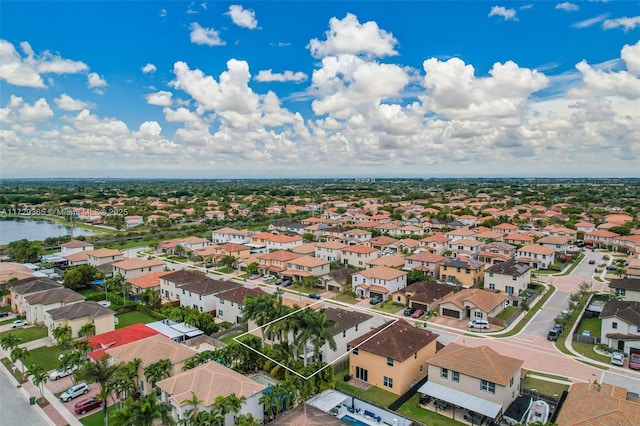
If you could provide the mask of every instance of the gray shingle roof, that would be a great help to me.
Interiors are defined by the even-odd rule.
[[[616,317],[628,323],[629,324],[640,325],[640,302],[632,301],[612,301],[614,300],[606,302],[599,317],[600,318]]]
[[[91,318],[97,318],[116,314],[111,309],[105,308],[96,302],[92,301],[82,302],[58,308],[52,309],[47,311],[53,320],[65,319],[72,320],[90,317]]]
[[[9,284],[13,291],[20,295],[24,295],[28,294],[56,288],[61,288],[62,285],[48,278],[44,277],[39,277],[33,278],[34,277],[21,280],[19,280]]]
[[[66,303],[86,300],[84,296],[68,288],[54,288],[47,291],[43,291],[26,295],[25,298],[30,305],[41,304],[46,305],[59,302],[63,302]]]
[[[233,289],[241,287],[241,284],[236,283],[229,281],[221,281],[215,280],[207,277],[203,277],[206,279],[188,283],[181,286],[180,285],[180,289],[191,292],[201,295],[205,295],[214,294]]]
[[[622,278],[620,279],[612,279],[610,282],[609,287],[615,289],[623,289],[631,291],[636,291],[640,292],[640,279],[636,278]]]
[[[529,265],[518,263],[513,259],[508,261],[495,264],[484,270],[486,272],[503,275],[512,276],[520,276],[524,275],[527,271],[531,269]]]

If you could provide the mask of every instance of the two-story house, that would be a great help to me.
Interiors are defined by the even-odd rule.
[[[124,254],[118,250],[105,248],[100,248],[102,249],[93,250],[87,253],[87,264],[96,267],[100,271],[104,273],[106,278],[113,275],[113,271],[112,264],[124,260]]]
[[[612,279],[609,284],[609,288],[612,290],[624,300],[627,301],[633,301],[640,302],[640,278],[624,278],[620,279]]]
[[[89,251],[94,250],[94,245],[90,243],[84,241],[76,240],[71,240],[60,245],[61,251],[60,256],[66,256],[85,251]]]
[[[352,275],[352,287],[354,291],[358,296],[371,297],[380,297],[384,300],[387,300],[391,294],[405,287],[407,283],[407,272],[383,266],[377,266],[372,268],[357,272]]]
[[[477,286],[483,282],[485,265],[484,263],[468,257],[461,256],[459,257],[445,260],[440,269],[440,280],[447,283],[459,285],[465,288]]]
[[[214,280],[200,272],[187,270],[168,272],[167,274],[160,277],[160,287],[161,295],[166,299],[172,302],[180,300],[182,292],[180,290],[181,287],[189,283],[204,282],[212,281]]]
[[[421,271],[430,276],[435,277],[439,277],[440,273],[440,267],[447,258],[440,255],[427,252],[418,252],[405,258],[404,270],[416,270]]]
[[[159,272],[163,271],[165,267],[164,263],[161,259],[155,258],[149,260],[137,258],[129,258],[114,263],[112,264],[114,276],[121,275],[126,280],[138,277],[145,274],[155,272]]]
[[[535,238],[529,234],[516,232],[505,236],[503,242],[517,246],[522,246],[530,244],[534,242]]]
[[[215,313],[218,309],[217,298],[218,294],[225,291],[242,287],[242,285],[231,281],[219,281],[205,276],[205,278],[183,284],[177,290],[179,293],[180,305],[194,308],[202,312],[211,312]]]
[[[416,327],[401,319],[394,322],[388,322],[364,334],[348,343],[350,373],[352,377],[397,395],[402,395],[409,389],[414,382],[418,381],[427,375],[427,360],[436,354],[438,335],[423,328]]]
[[[329,261],[309,256],[300,256],[286,262],[286,269],[280,273],[281,276],[287,278],[287,277],[291,278],[295,281],[300,281],[304,278],[310,276],[318,277],[326,274],[330,272],[330,263]]]
[[[246,244],[250,242],[250,240],[247,230],[243,231],[232,228],[226,227],[212,231],[212,240],[214,244],[224,244],[228,242],[239,244]]]
[[[372,238],[364,243],[364,245],[371,247],[379,251],[383,251],[391,248],[391,246],[397,246],[398,240],[394,238],[383,235],[376,237]]]
[[[258,297],[268,294],[259,288],[249,288],[240,286],[238,287],[223,291],[216,294],[216,308],[217,306],[216,316],[218,320],[229,322],[237,325],[241,324],[243,311],[245,300],[248,297]]]
[[[492,420],[498,420],[510,405],[520,394],[520,380],[523,361],[519,359],[502,355],[488,346],[468,347],[453,343],[449,343],[434,356],[426,361],[428,365],[428,381],[419,388],[419,394],[438,399],[459,408],[466,409],[485,416]]]
[[[535,269],[546,269],[555,262],[555,251],[554,249],[536,244],[529,244],[517,249],[515,256],[515,260],[520,263],[526,264]]]
[[[259,269],[262,274],[274,274],[278,275],[282,272],[286,270],[288,266],[288,262],[300,257],[303,255],[283,250],[280,250],[269,253],[261,254],[257,256],[259,263]]]
[[[596,230],[585,234],[583,241],[588,244],[590,244],[598,248],[605,248],[608,246],[612,246],[615,238],[620,236],[619,234],[606,230],[600,229]]]
[[[479,253],[481,248],[484,244],[483,242],[478,240],[461,238],[453,240],[448,243],[448,248],[451,253],[453,257],[458,257],[462,256],[469,257],[477,257],[478,253]]]
[[[490,290],[498,290],[506,293],[510,296],[517,296],[521,292],[526,290],[531,281],[531,267],[526,264],[519,263],[514,260],[495,264],[485,269],[484,286]]]
[[[341,262],[341,250],[348,245],[335,241],[318,242],[315,247],[315,257],[324,260],[331,262]]]
[[[495,232],[499,232],[505,235],[518,231],[518,226],[508,223],[500,223],[502,224],[495,225],[491,230]]]
[[[64,287],[62,285],[46,277],[30,277],[14,281],[8,284],[9,294],[8,300],[12,311],[21,316],[25,315],[25,306],[27,303],[25,299],[27,295]]]
[[[426,237],[419,240],[420,244],[420,249],[424,249],[429,252],[435,254],[439,255],[443,255],[446,250],[448,250],[448,243],[453,239],[448,237],[441,233],[437,233],[429,237]]]
[[[491,242],[482,246],[477,259],[488,264],[493,264],[510,260],[515,256],[516,248],[515,246],[502,242]]]
[[[606,344],[614,349],[625,353],[629,355],[632,348],[637,352],[640,351],[640,301],[623,301],[611,300],[606,302],[599,317],[602,321],[601,332],[601,342]]]
[[[553,249],[555,253],[565,254],[567,251],[570,244],[571,238],[566,236],[555,236],[551,235],[538,239],[536,242],[537,244]]]
[[[72,337],[83,337],[81,329],[88,324],[93,324],[95,328],[94,334],[99,334],[115,330],[115,311],[104,307],[94,301],[82,301],[57,308],[46,310],[44,323],[48,330],[48,335],[53,341],[53,330],[59,327],[70,326]]]
[[[341,255],[342,263],[346,265],[351,265],[360,268],[365,268],[367,263],[378,257],[378,250],[374,249],[374,248],[356,244],[354,245],[347,246],[341,249]]]
[[[207,363],[183,372],[178,372],[170,377],[158,382],[157,386],[161,389],[160,399],[164,402],[169,403],[172,408],[172,417],[177,422],[184,419],[194,410],[201,412],[211,412],[218,398],[227,398],[232,394],[239,398],[244,398],[238,412],[232,411],[225,415],[221,424],[225,426],[237,424],[237,416],[251,414],[257,424],[262,424],[264,417],[264,405],[259,401],[266,386],[214,361]],[[196,408],[188,402],[195,399],[200,402]]]
[[[41,323],[45,321],[45,315],[48,310],[65,306],[84,301],[86,298],[82,295],[68,288],[60,287],[34,293],[25,294],[24,298],[25,302],[24,307],[27,322],[31,324]]]
[[[185,250],[193,252],[200,249],[204,248],[210,245],[210,241],[205,238],[202,238],[193,236],[183,239],[181,239],[179,243]]]
[[[144,370],[150,365],[164,359],[169,360],[171,365],[170,369],[169,376],[175,376],[181,372],[185,362],[197,354],[195,350],[176,342],[161,334],[157,334],[152,336],[119,346],[106,349],[105,353],[110,357],[109,361],[112,365],[119,364],[124,364],[137,359],[141,360],[136,375],[138,382],[138,388],[143,395],[147,395],[156,388],[157,383],[150,381],[145,377]]]

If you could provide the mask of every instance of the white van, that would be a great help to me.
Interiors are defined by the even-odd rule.
[[[468,327],[470,328],[487,329],[491,328],[487,320],[477,319],[479,320],[473,320],[468,322]]]

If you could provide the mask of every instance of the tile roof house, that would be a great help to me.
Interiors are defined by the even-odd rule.
[[[157,386],[161,389],[161,401],[170,403],[172,407],[172,414],[175,420],[183,419],[189,410],[194,408],[185,401],[193,398],[193,393],[201,402],[198,406],[198,410],[210,412],[217,397],[227,397],[234,393],[237,397],[246,397],[238,413],[231,412],[225,416],[223,425],[234,425],[236,415],[251,414],[257,422],[262,423],[264,416],[264,407],[259,400],[266,386],[214,361],[205,364],[186,371],[177,373],[171,377],[158,382]]]
[[[448,403],[486,416],[493,420],[498,420],[509,406],[520,394],[520,385],[521,369],[524,362],[518,359],[502,355],[487,346],[468,347],[453,343],[449,343],[433,357],[427,360],[429,380],[421,386],[418,392],[444,401]]]
[[[434,254],[443,255],[448,248],[448,244],[452,239],[448,237],[441,233],[437,233],[429,237],[424,238],[419,240],[421,248],[426,248],[429,252]]]
[[[472,288],[470,289],[463,289],[452,295],[446,297],[439,303],[439,311],[440,315],[454,318],[464,320],[483,319],[487,320],[494,317],[504,310],[509,297],[503,293],[496,293],[492,291],[482,289]]]
[[[501,223],[503,224],[495,225],[492,229],[492,231],[496,232],[500,232],[506,235],[515,232],[519,229],[518,226],[508,223]]]
[[[385,255],[377,258],[367,263],[367,267],[370,268],[377,266],[385,266],[393,268],[402,268],[405,264],[405,260],[404,256],[388,254],[390,255]]]
[[[364,268],[368,262],[378,257],[378,250],[364,245],[350,245],[341,249],[341,260],[344,265],[352,265],[359,268]]]
[[[146,379],[144,373],[144,369],[150,365],[160,360],[167,359],[171,362],[170,376],[174,376],[181,372],[184,365],[185,361],[196,355],[196,351],[184,345],[177,343],[161,334],[158,334],[118,346],[108,348],[104,351],[109,357],[112,364],[120,364],[127,363],[139,358],[141,362],[137,372],[138,381],[138,387],[143,394],[147,395],[155,388],[157,384]]]
[[[528,244],[516,250],[515,259],[517,262],[526,264],[535,269],[546,269],[555,262],[555,250],[551,248],[542,246],[537,244]]]
[[[242,315],[246,297],[258,297],[268,294],[259,288],[249,288],[242,286],[238,287],[223,291],[216,294],[216,308],[217,306],[216,316],[217,320],[229,322],[233,324],[240,324],[242,321]]]
[[[562,253],[562,254],[566,253],[571,241],[571,237],[550,235],[539,239],[535,243],[552,249],[556,252]]]
[[[166,299],[172,302],[179,301],[182,293],[180,289],[182,286],[190,283],[205,282],[213,281],[213,279],[198,271],[182,270],[170,272],[160,278],[160,287],[161,295]]]
[[[238,244],[244,244],[249,243],[250,239],[248,233],[249,232],[245,230],[243,231],[232,228],[226,227],[212,231],[212,240],[214,244],[224,244],[228,242],[232,242]]]
[[[80,252],[94,250],[94,245],[90,243],[84,241],[76,240],[70,240],[70,241],[60,244],[61,250],[61,255],[64,256],[69,255]]]
[[[426,361],[436,354],[438,335],[425,329],[416,327],[401,319],[394,322],[388,322],[349,342],[348,346],[350,351],[349,358],[350,374],[355,378],[397,395],[403,395],[414,383],[427,375]]]
[[[150,260],[137,258],[128,258],[123,260],[113,263],[113,272],[114,276],[119,274],[126,280],[140,276],[146,273],[163,271],[165,267],[164,263],[161,259],[155,258]]]
[[[601,342],[619,351],[630,354],[632,348],[633,349],[640,352],[640,302],[636,301],[621,301],[611,300],[606,302],[599,317],[602,321],[601,330]]]
[[[613,245],[613,240],[621,235],[607,230],[598,229],[596,230],[585,234],[583,241],[594,246],[594,247],[601,248]]]
[[[202,279],[184,284],[177,289],[178,294],[181,306],[193,307],[201,312],[210,312],[214,313],[218,310],[217,295],[222,292],[242,287],[242,285],[231,281],[222,281],[204,277],[207,279]]]
[[[341,292],[346,284],[348,277],[354,273],[359,271],[358,269],[350,268],[339,268],[319,277],[319,280],[322,284],[326,291],[332,291]]]
[[[31,324],[44,323],[46,311],[84,301],[86,298],[82,295],[68,288],[60,287],[24,295],[25,302],[24,307],[27,322]]]
[[[142,294],[146,290],[150,289],[154,291],[160,292],[160,279],[171,272],[165,271],[160,271],[158,272],[153,272],[146,274],[127,280],[128,283],[131,284],[131,293],[138,295]]]
[[[84,301],[46,311],[44,323],[48,330],[49,337],[53,339],[52,331],[56,328],[63,326],[70,326],[72,337],[82,337],[81,328],[88,324],[94,324],[95,328],[94,334],[99,334],[111,331],[115,329],[115,312],[93,301]]]
[[[516,245],[524,245],[529,244],[534,242],[534,237],[528,234],[515,232],[516,233],[511,233],[505,236],[503,240],[506,243]]]
[[[640,399],[630,397],[626,388],[594,381],[587,383],[573,383],[555,421],[558,426],[583,426],[587,425],[600,426],[635,426],[640,424]]]
[[[118,329],[109,332],[103,333],[86,338],[90,346],[90,352],[86,355],[96,361],[101,359],[106,355],[105,350],[112,347],[115,347],[134,342],[158,334],[159,332],[150,328],[143,324],[139,323]]]
[[[440,268],[440,280],[452,284],[460,285],[465,288],[468,288],[480,285],[484,278],[484,272],[485,264],[477,260],[464,256],[460,256],[455,258],[445,260]]]
[[[290,260],[286,262],[286,269],[281,272],[280,276],[284,278],[291,278],[295,281],[300,281],[304,278],[310,276],[318,277],[326,274],[330,272],[330,261],[325,260],[310,256],[305,256],[303,255]]]
[[[473,239],[461,238],[453,240],[448,243],[448,248],[451,252],[453,257],[465,256],[468,257],[476,257],[480,251],[482,246],[485,246],[483,241]]]
[[[494,264],[507,261],[511,259],[515,256],[516,248],[515,246],[502,242],[491,242],[482,246],[478,255],[478,260],[482,261],[489,264]]]
[[[87,263],[90,265],[98,267],[98,266],[124,260],[124,254],[118,250],[105,248],[94,250],[87,253]]]
[[[433,310],[437,311],[439,302],[445,297],[453,293],[456,288],[454,286],[427,281],[420,281],[408,285],[403,289],[399,290],[392,295],[391,300],[416,309],[421,309],[427,311]]]
[[[628,301],[633,301],[640,302],[640,278],[622,278],[618,279],[612,279],[609,284],[609,289],[614,290],[617,295],[621,296],[623,300]]]
[[[46,277],[30,277],[8,283],[9,295],[8,297],[10,302],[11,310],[19,315],[25,315],[25,304],[26,306],[25,296],[30,294],[63,287],[62,285]]]
[[[430,276],[435,277],[439,277],[440,267],[447,258],[441,255],[420,251],[405,258],[404,270],[416,270],[421,271]]]
[[[344,244],[336,241],[328,241],[316,243],[315,252],[315,257],[326,260],[330,262],[341,262],[341,249],[348,246]]]
[[[377,296],[387,300],[392,293],[405,287],[407,283],[407,272],[400,270],[391,268],[384,266],[375,266],[375,267],[354,273],[352,276],[352,286],[353,290],[358,296],[371,297]]]
[[[507,293],[510,296],[518,296],[522,291],[526,291],[531,280],[531,267],[526,264],[519,263],[514,260],[495,264],[485,269],[484,286],[490,290],[496,290]]]
[[[386,249],[393,245],[397,244],[399,240],[387,236],[381,235],[382,236],[375,237],[370,239],[363,244],[366,246],[371,247],[377,250],[381,251]]]
[[[303,403],[293,409],[288,411],[276,419],[269,423],[272,426],[347,426],[350,424],[338,418],[331,414],[321,410],[307,403]]]

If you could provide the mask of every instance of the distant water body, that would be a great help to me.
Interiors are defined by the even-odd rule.
[[[40,219],[6,218],[0,218],[0,245],[8,244],[13,241],[24,239],[35,241],[42,241],[50,237],[58,237],[71,234],[69,227],[48,220]],[[96,235],[97,233],[89,230],[78,228],[74,228],[73,232],[74,236],[83,236]]]

